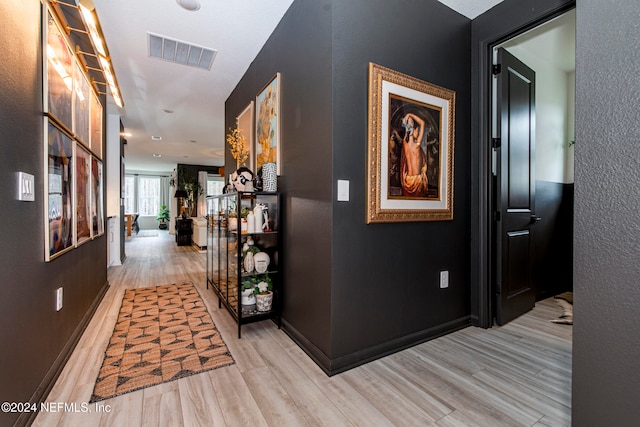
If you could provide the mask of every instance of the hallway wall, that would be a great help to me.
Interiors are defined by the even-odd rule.
[[[226,102],[226,127],[233,127],[237,116],[277,71],[281,73],[282,173],[279,184],[285,196],[284,327],[327,373],[334,373],[468,324],[469,307],[468,222],[470,59],[470,20],[434,0],[425,0],[408,8],[405,1],[370,0],[338,1],[296,0]],[[382,224],[366,225],[367,91],[369,60],[379,64],[456,91],[456,124],[454,220],[428,223]],[[350,179],[351,199],[348,203],[335,201],[336,179]],[[439,290],[438,278],[440,270],[450,271],[450,288]],[[226,165],[236,164],[227,151]]]
[[[44,181],[44,128],[42,90],[41,31],[41,4],[39,0],[24,0],[19,2],[1,1],[0,6],[2,21],[0,28],[0,84],[0,141],[2,148],[0,159],[0,198],[3,204],[0,215],[3,228],[0,245],[0,340],[2,347],[0,354],[0,402],[36,402],[45,395],[75,342],[94,303],[107,284],[106,271],[106,234],[46,263],[44,241],[45,232]],[[17,174],[20,170],[35,176],[35,202],[17,201]],[[0,412],[0,425],[12,425],[21,414]],[[63,308],[59,312],[55,312],[55,289],[61,286],[64,290]],[[23,414],[20,419],[23,424],[30,414]]]
[[[640,228],[637,213],[640,203],[640,131],[639,120],[640,88],[637,77],[640,73],[640,51],[628,47],[640,44],[638,24],[640,5],[636,0],[603,1],[599,0],[578,0],[577,9],[576,127],[575,170],[575,195],[576,199],[574,285],[573,424],[577,426],[635,426],[640,418],[640,375],[637,364],[640,348]]]

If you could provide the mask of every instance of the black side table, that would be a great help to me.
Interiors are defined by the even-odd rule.
[[[178,246],[190,246],[192,243],[192,236],[193,230],[192,225],[192,221],[190,218],[186,219],[179,217],[176,220],[176,241]]]

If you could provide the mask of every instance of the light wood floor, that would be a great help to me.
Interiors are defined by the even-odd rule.
[[[131,237],[126,244],[127,260],[124,266],[110,267],[108,275],[111,286],[48,398],[48,402],[67,403],[67,410],[39,414],[33,425],[43,426],[373,426],[570,426],[571,354],[572,327],[548,322],[562,313],[561,307],[552,300],[543,301],[530,313],[503,327],[487,330],[470,327],[329,378],[285,334],[269,321],[243,326],[242,340],[237,339],[236,326],[227,312],[218,308],[216,296],[205,288],[204,255],[191,248],[176,246],[173,237],[161,231],[158,237]],[[234,365],[134,392],[101,402],[99,406],[87,404],[113,328],[125,288],[150,286],[191,280],[197,286],[236,361]]]

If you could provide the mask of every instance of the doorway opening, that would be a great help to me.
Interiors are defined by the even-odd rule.
[[[573,164],[575,89],[575,8],[512,38],[489,46],[492,58],[490,131],[491,139],[491,152],[487,173],[488,191],[487,214],[489,229],[485,232],[489,242],[487,315],[490,327],[493,323],[503,324],[530,310],[537,301],[572,289],[573,191]]]

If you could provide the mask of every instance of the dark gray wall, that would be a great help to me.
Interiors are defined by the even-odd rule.
[[[226,103],[226,128],[233,127],[235,118],[277,71],[282,73],[282,174],[279,185],[285,196],[285,286],[284,327],[326,372],[334,373],[468,323],[469,305],[468,211],[469,183],[470,21],[434,0],[417,1],[326,1],[296,0]],[[367,134],[367,89],[369,60],[456,91],[455,221],[433,223],[365,225]],[[336,179],[349,179],[351,183],[351,201],[347,203],[334,202]],[[451,287],[440,291],[438,284],[439,270],[450,270]],[[236,164],[227,151],[226,165]]]
[[[333,190],[338,179],[350,180],[351,197],[350,202],[333,202],[332,283],[332,370],[339,370],[467,324],[469,312],[469,222],[470,20],[434,0],[411,1],[401,0],[352,0],[333,2]],[[366,224],[368,129],[368,71],[369,61],[456,92],[454,178],[454,220],[422,223]],[[442,269],[451,272],[449,289],[439,289],[439,273]]]
[[[331,351],[330,322],[332,195],[332,116],[331,1],[299,0],[294,2],[276,29],[228,99],[225,107],[226,129],[235,127],[235,118],[272,78],[277,72],[281,72],[281,122],[282,174],[279,180],[279,190],[284,193],[284,293],[284,322],[287,329],[309,352],[321,364],[326,364]],[[236,165],[227,148],[225,174],[230,174]]]
[[[2,236],[0,244],[0,340],[2,347],[0,354],[0,401],[19,402],[38,401],[51,386],[69,351],[84,326],[83,321],[106,282],[106,238],[102,237],[86,243],[48,263],[44,262],[44,158],[44,130],[42,110],[42,78],[40,28],[40,0],[25,0],[20,2],[0,2],[0,14],[2,21],[0,28],[0,79],[0,142],[2,149],[0,160],[0,188]],[[16,175],[20,170],[35,176],[35,202],[21,202],[16,199],[17,184]],[[60,312],[55,311],[55,288],[64,287],[64,306]],[[1,412],[0,425],[12,425],[17,419],[19,414]]]
[[[573,213],[574,185],[544,181],[536,181],[536,189],[535,200],[536,214],[542,220],[535,225],[533,237],[534,241],[533,257],[534,273],[534,281],[536,293],[536,300],[541,300],[573,289]]]
[[[638,366],[640,347],[640,229],[637,212],[640,207],[640,114],[638,110],[640,95],[637,77],[640,73],[640,52],[631,46],[638,46],[640,42],[638,27],[640,4],[635,0],[578,0],[577,5],[576,125],[575,172],[575,242],[574,285],[575,289],[573,367],[573,424],[577,426],[636,426],[640,417],[640,376]]]

